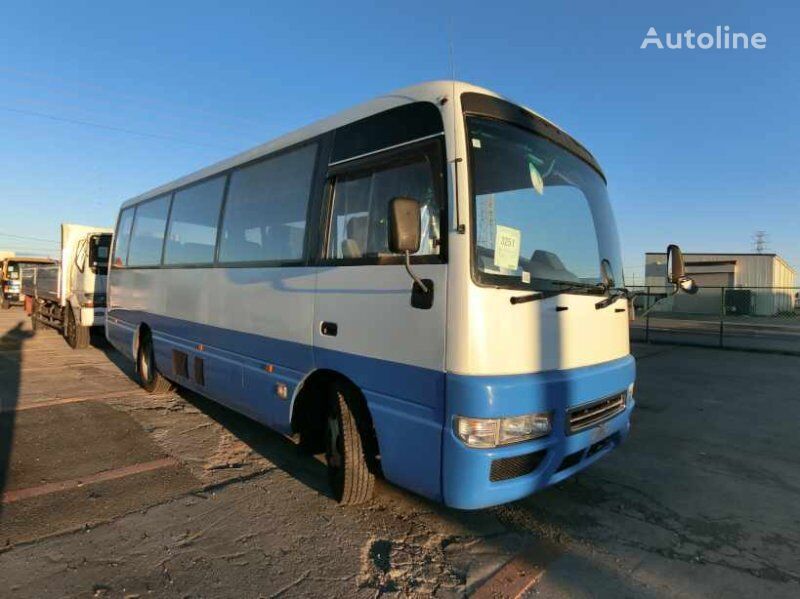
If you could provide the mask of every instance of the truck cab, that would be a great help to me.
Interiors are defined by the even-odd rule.
[[[64,223],[61,227],[61,259],[58,266],[39,268],[23,277],[23,293],[26,297],[26,308],[31,317],[34,331],[41,325],[59,329],[71,347],[78,349],[88,347],[91,328],[104,326],[106,311],[106,285],[109,255],[112,239],[112,230],[103,228]]]
[[[108,261],[111,244],[112,234],[108,232],[100,232],[87,234],[77,242],[73,263],[69,269],[66,301],[75,313],[76,324],[86,327],[103,326],[105,321],[106,301],[106,279],[108,272]]]
[[[53,263],[53,261],[45,258],[27,257],[19,257],[10,257],[3,259],[0,263],[1,268],[0,273],[0,291],[3,309],[10,309],[12,305],[21,305],[23,302],[22,285],[22,273],[25,268],[41,265],[48,265]]]

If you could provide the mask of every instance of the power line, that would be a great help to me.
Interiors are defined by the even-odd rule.
[[[126,99],[130,102],[153,106],[170,111],[174,114],[183,114],[187,112],[191,112],[208,117],[213,117],[218,120],[223,118],[239,121],[241,125],[250,128],[254,126],[263,127],[263,122],[231,113],[223,115],[214,111],[207,110],[200,107],[188,105],[177,105],[171,102],[167,104],[158,101],[148,96],[141,96],[115,90],[94,83],[72,79],[58,78],[50,76],[44,78],[39,74],[32,73],[0,66],[0,72],[18,78],[27,79],[30,86],[30,80],[34,80],[33,85],[45,89],[58,90],[61,95],[65,89],[74,96],[81,98],[79,94],[74,93],[70,88],[79,87],[113,97]],[[55,82],[56,86],[47,85]],[[46,82],[45,86],[40,82]]]
[[[234,149],[225,147],[190,141],[171,136],[145,132],[81,120],[62,117],[46,113],[4,106],[0,106],[0,110],[24,115],[37,117],[81,126],[85,126],[139,136],[175,142],[219,150],[232,151]]]
[[[8,233],[0,232],[0,236],[26,240],[40,241],[50,243],[57,244],[61,243],[56,240],[40,238],[36,237],[17,235]]]

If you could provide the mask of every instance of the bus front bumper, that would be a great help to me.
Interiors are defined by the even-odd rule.
[[[627,437],[630,427],[630,418],[635,402],[632,396],[627,397],[624,409],[594,425],[573,433],[569,432],[569,413],[573,409],[613,395],[626,392],[635,379],[635,364],[631,355],[611,362],[577,369],[511,376],[474,377],[448,374],[446,426],[443,447],[443,499],[447,505],[461,509],[477,509],[518,500],[552,484],[558,483],[595,462],[612,451]],[[551,413],[551,433],[538,439],[487,449],[469,447],[454,433],[453,420],[458,415],[479,418],[496,418],[543,412]]]

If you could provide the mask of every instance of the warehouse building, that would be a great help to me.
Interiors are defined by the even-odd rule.
[[[684,312],[719,314],[723,308],[728,315],[770,316],[793,311],[795,303],[796,283],[796,274],[786,261],[776,254],[761,253],[757,254],[683,253],[687,274],[693,278],[702,290],[695,296],[681,295],[666,301],[660,309]],[[654,287],[665,286],[667,262],[666,253],[645,253],[645,284]]]

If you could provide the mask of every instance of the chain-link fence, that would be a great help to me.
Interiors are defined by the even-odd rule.
[[[701,287],[696,294],[690,295],[682,292],[670,297],[672,287],[647,286],[633,288],[641,294],[634,299],[636,316],[631,325],[631,341],[654,343],[670,343],[800,354],[800,287]]]

